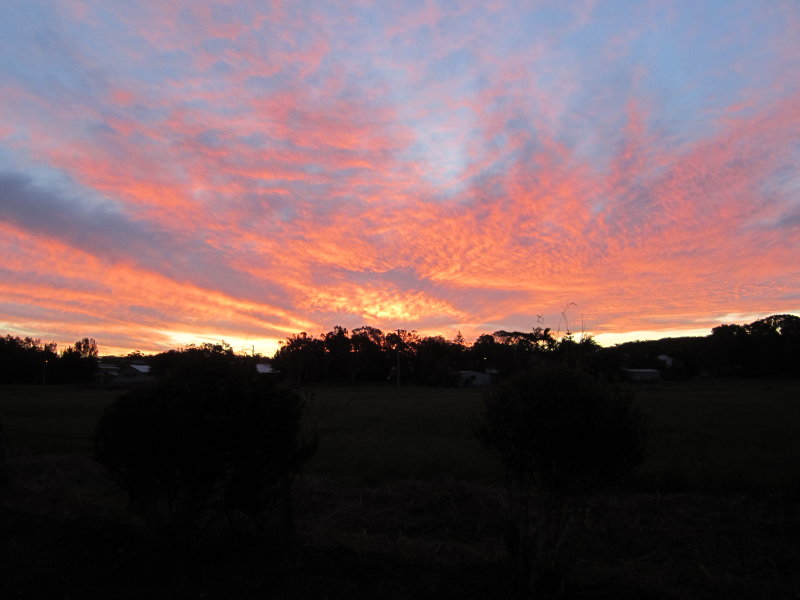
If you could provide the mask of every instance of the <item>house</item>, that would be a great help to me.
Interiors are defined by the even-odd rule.
[[[141,364],[130,364],[122,369],[120,372],[121,376],[129,378],[133,378],[150,377],[150,366]]]

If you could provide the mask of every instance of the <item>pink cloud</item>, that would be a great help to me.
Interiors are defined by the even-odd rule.
[[[609,72],[609,83],[592,96],[586,74],[626,59],[652,23],[642,21],[597,43],[598,55],[576,60],[559,42],[588,28],[599,9],[590,2],[566,12],[571,18],[545,35],[517,40],[511,50],[494,42],[499,27],[513,32],[517,13],[500,4],[447,7],[430,1],[413,10],[379,14],[390,24],[379,32],[344,36],[365,6],[347,3],[336,12],[278,4],[252,18],[255,5],[226,4],[219,13],[209,5],[155,3],[114,9],[115,18],[144,40],[143,46],[121,45],[126,60],[163,59],[171,68],[115,77],[80,101],[62,102],[19,85],[1,83],[0,146],[18,158],[12,169],[62,174],[76,190],[70,198],[116,211],[112,225],[129,233],[114,246],[112,234],[97,237],[95,248],[77,246],[74,219],[68,232],[53,227],[25,229],[20,213],[9,216],[7,269],[14,274],[1,293],[16,304],[33,297],[41,310],[97,321],[120,339],[139,339],[138,326],[165,340],[163,331],[250,332],[273,338],[297,330],[325,330],[337,317],[425,329],[436,326],[474,331],[546,311],[557,316],[565,302],[577,302],[601,331],[638,329],[779,304],[775,298],[797,299],[798,279],[793,252],[800,240],[792,219],[791,176],[800,129],[800,95],[779,77],[765,93],[739,89],[730,100],[704,108],[705,121],[690,131],[647,86],[658,71],[639,62]],[[99,4],[75,3],[63,5],[100,27]],[[774,43],[785,66],[792,43],[782,37]],[[473,27],[458,29],[459,19],[477,15]],[[152,244],[166,238],[161,259]]]

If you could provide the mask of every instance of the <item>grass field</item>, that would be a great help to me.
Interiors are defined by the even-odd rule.
[[[800,380],[702,380],[687,382],[664,382],[634,387],[639,405],[649,421],[649,458],[640,471],[638,482],[646,488],[664,490],[706,489],[788,492],[800,490]],[[476,480],[500,477],[499,466],[485,454],[471,435],[478,421],[484,391],[477,389],[453,389],[379,386],[315,388],[309,391],[309,422],[320,434],[320,449],[307,468],[312,472],[338,477],[352,477],[367,482],[386,480],[441,478]],[[120,392],[57,386],[0,386],[0,417],[5,425],[7,454],[75,452],[90,450],[94,426],[103,409]]]
[[[648,458],[640,470],[638,482],[647,488],[666,490],[696,489],[798,491],[800,484],[800,380],[701,380],[685,382],[664,382],[633,387],[637,403],[647,419],[649,433]],[[499,478],[500,466],[482,450],[471,434],[479,418],[484,391],[476,389],[382,388],[318,388],[310,405],[321,435],[321,448],[309,467],[324,474],[362,477],[366,479],[448,477],[459,479]]]
[[[249,528],[236,518],[233,529],[210,530],[182,553],[150,536],[128,515],[125,496],[87,455],[97,417],[118,392],[74,387],[0,387],[0,417],[5,423],[9,460],[0,473],[8,482],[0,491],[0,561],[4,586],[15,598],[178,596],[182,597],[413,598],[474,598],[511,597],[511,573],[504,543],[509,509],[502,488],[494,484],[500,470],[471,437],[483,399],[483,390],[375,387],[316,387],[308,416],[321,435],[320,449],[308,469],[317,474],[299,479],[294,487],[297,543],[287,547],[271,529]],[[800,454],[800,381],[722,381],[668,382],[636,387],[639,405],[650,418],[651,456],[638,478],[642,488],[597,494],[570,508],[576,519],[568,550],[570,571],[565,598],[799,598],[798,497],[779,494],[797,485]],[[701,493],[715,487],[726,494]],[[688,493],[656,493],[670,489]]]
[[[640,471],[642,482],[661,489],[724,489],[767,490],[779,492],[800,492],[800,380],[716,379],[687,382],[666,382],[636,387],[637,402],[650,421],[649,459]]]
[[[90,450],[95,426],[105,407],[120,394],[119,390],[106,390],[67,386],[13,385],[0,387],[0,419],[3,423],[8,455],[23,454],[62,453]]]
[[[309,404],[312,424],[320,434],[320,447],[309,468],[324,474],[361,477],[366,480],[442,477],[452,476],[457,479],[478,479],[498,475],[498,468],[493,459],[484,453],[472,434],[477,424],[484,391],[479,389],[375,386],[367,387],[318,388],[312,391],[313,397]]]

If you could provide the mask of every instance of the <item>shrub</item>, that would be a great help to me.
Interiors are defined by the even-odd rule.
[[[477,434],[484,447],[495,454],[504,466],[509,486],[509,506],[510,516],[507,544],[515,565],[521,596],[529,596],[535,592],[537,597],[557,596],[564,579],[565,558],[564,543],[571,525],[566,511],[568,498],[614,483],[642,462],[644,455],[644,426],[628,395],[582,372],[557,366],[543,366],[533,371],[520,373],[498,385],[486,398],[482,423]],[[538,501],[538,515],[533,519],[532,504],[534,493]]]
[[[555,366],[543,366],[537,370],[521,373],[499,384],[487,397],[479,437],[484,446],[498,456],[510,477],[522,484],[530,485],[546,493],[563,494],[585,491],[612,483],[642,462],[644,447],[643,429],[639,413],[634,409],[629,395],[582,372]]]
[[[292,527],[289,489],[293,476],[313,453],[314,444],[304,438],[302,428],[303,402],[296,394],[258,379],[253,366],[227,350],[190,349],[172,357],[162,379],[154,387],[132,391],[116,400],[101,418],[96,433],[96,458],[105,465],[128,492],[131,505],[157,533],[176,538],[196,530],[215,516],[238,511],[255,517],[274,500],[283,505],[287,529]]]

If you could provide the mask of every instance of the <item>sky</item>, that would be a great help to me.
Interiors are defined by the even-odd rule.
[[[602,345],[626,339],[708,333],[713,326],[800,310],[800,5],[796,0],[744,1],[332,1],[3,0],[0,4],[0,333],[66,343],[93,336],[102,353],[161,350],[186,344],[225,340],[235,348],[271,353],[287,335],[365,325],[471,338],[500,329],[528,331],[536,325],[594,335]]]

